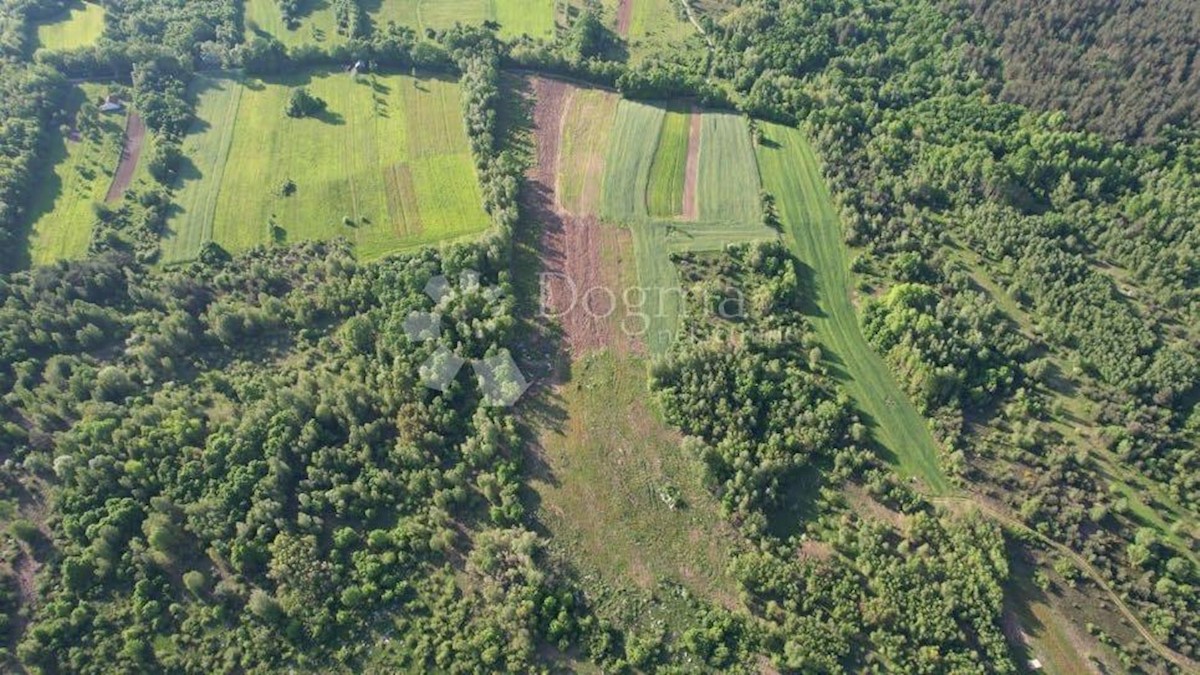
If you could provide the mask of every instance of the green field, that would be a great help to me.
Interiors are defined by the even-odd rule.
[[[67,12],[51,21],[36,26],[36,42],[38,47],[53,50],[70,50],[90,46],[96,43],[103,33],[105,12],[102,5],[77,1],[70,5]]]
[[[631,19],[627,38],[630,45],[631,55],[635,61],[644,55],[663,48],[679,49],[684,41],[697,35],[696,29],[688,21],[680,18],[678,0],[630,0],[633,4]]]
[[[759,171],[747,122],[743,116],[728,113],[705,113],[702,119],[702,135],[699,178],[697,189],[700,219],[715,222],[760,222],[762,217],[759,196],[760,188]]]
[[[553,37],[555,30],[555,0],[369,0],[363,5],[377,25],[385,25],[389,22],[410,26],[420,32],[429,29],[439,30],[451,27],[456,23],[471,24],[481,24],[486,21],[496,21],[500,26],[500,34],[504,37],[517,37],[523,35],[547,38]]]
[[[403,75],[351,76],[340,72],[332,74],[298,75],[281,81],[241,80],[231,77],[202,77],[197,80],[198,122],[183,143],[188,160],[178,187],[178,208],[163,245],[166,263],[194,258],[203,242],[211,240],[234,252],[263,243],[348,237],[362,258],[371,259],[395,251],[483,232],[489,224],[462,123],[457,82],[438,79],[416,79]],[[292,119],[283,114],[290,92],[301,84],[328,103],[328,110],[316,118]],[[295,187],[291,195],[283,188],[290,180]]]
[[[813,277],[804,287],[813,289],[815,305],[809,316],[824,346],[827,360],[863,413],[886,454],[905,476],[918,477],[932,494],[946,494],[951,488],[938,463],[939,449],[923,419],[896,382],[887,365],[865,340],[851,296],[852,280],[840,220],[819,168],[819,162],[801,131],[779,125],[760,123],[766,141],[756,149],[765,186],[776,198],[784,228],[798,256]]]
[[[245,0],[244,13],[244,20],[247,36],[262,35],[271,35],[288,47],[309,44],[325,45],[341,43],[346,39],[337,32],[337,23],[332,7],[327,0],[310,0],[303,5],[305,9],[300,17],[298,26],[290,28],[284,24],[277,0]]]
[[[83,257],[87,252],[93,225],[96,221],[93,204],[104,201],[122,152],[124,141],[125,113],[99,114],[94,103],[108,91],[101,85],[85,84],[72,88],[65,107],[79,120],[82,107],[89,105],[97,123],[91,130],[71,138],[57,130],[51,132],[44,148],[46,168],[37,182],[30,209],[31,234],[29,244],[29,257],[32,264],[43,264],[57,260]]]
[[[601,214],[605,220],[630,226],[634,236],[634,250],[640,286],[645,292],[649,327],[647,343],[653,355],[662,355],[670,345],[678,327],[680,287],[677,271],[670,259],[671,253],[717,251],[731,244],[773,238],[778,234],[763,225],[758,204],[758,171],[746,123],[740,116],[722,113],[703,113],[698,193],[700,218],[696,223],[651,217],[651,209],[667,211],[667,201],[673,202],[672,214],[681,210],[690,117],[645,104],[622,100],[617,108],[602,189]],[[664,152],[678,157],[678,161],[664,159]],[[677,191],[671,173],[679,173]],[[676,149],[663,151],[664,144]],[[666,196],[655,196],[656,190]]]
[[[655,149],[658,144],[666,112],[663,108],[621,99],[618,105],[606,159],[606,168],[602,192],[601,213],[604,218],[615,223],[627,223],[647,217],[646,194]]]
[[[658,142],[652,161],[647,192],[647,207],[650,215],[654,217],[671,218],[682,214],[685,174],[689,142],[690,122],[691,118],[690,113],[677,111],[668,111],[665,116]]]

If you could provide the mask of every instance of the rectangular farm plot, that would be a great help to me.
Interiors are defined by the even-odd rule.
[[[341,71],[266,81],[250,79],[232,84],[241,90],[232,118],[217,111],[214,119],[201,119],[199,136],[209,135],[219,123],[230,127],[227,153],[209,152],[217,165],[193,184],[183,183],[180,196],[195,192],[194,201],[216,204],[210,219],[205,209],[186,209],[172,231],[202,233],[188,238],[187,251],[174,251],[167,260],[185,260],[197,254],[207,229],[212,240],[232,252],[267,243],[345,237],[354,243],[360,258],[371,259],[394,251],[480,232],[489,226],[459,110],[458,87],[454,82],[394,75],[350,75]],[[292,92],[302,85],[328,105],[323,113],[307,118],[290,118],[283,113]]]
[[[647,196],[647,204],[649,215],[656,217],[673,217],[682,215],[691,119],[691,114],[678,111],[671,111],[666,113],[651,167]]]
[[[619,99],[615,93],[597,89],[575,89],[564,119],[559,149],[559,164],[557,192],[560,201],[565,208],[576,214],[594,214],[598,210],[607,151]]]
[[[492,20],[500,25],[500,36],[508,38],[524,35],[546,38],[553,37],[555,29],[555,0],[376,0],[365,5],[376,26],[384,27],[390,22],[410,27],[420,32],[427,29],[440,30],[450,28],[456,23],[467,25],[479,25]]]
[[[703,119],[698,188],[697,193],[700,220],[713,222],[761,223],[760,180],[755,153],[747,122],[742,116],[730,113],[706,113]]]
[[[655,151],[658,145],[666,112],[663,108],[622,99],[618,106],[608,153],[602,196],[602,216],[617,224],[647,217],[646,194]]]

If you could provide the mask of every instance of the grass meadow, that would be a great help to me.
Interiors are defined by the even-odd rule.
[[[389,22],[410,26],[419,32],[429,29],[439,30],[452,27],[456,22],[466,24],[481,24],[486,21],[496,21],[500,26],[501,37],[518,37],[522,35],[545,38],[553,38],[555,31],[555,0],[366,0],[363,5],[368,14],[377,25],[384,26]]]
[[[337,32],[337,23],[332,7],[327,0],[309,0],[302,5],[304,9],[300,17],[298,26],[290,28],[283,21],[277,0],[245,0],[244,9],[244,20],[247,36],[270,34],[288,47],[310,44],[325,45],[341,43],[346,39]]]
[[[72,88],[67,98],[66,107],[77,119],[83,106],[91,106],[99,125],[84,133],[63,134],[59,129],[50,130],[44,151],[45,167],[36,185],[30,208],[29,260],[34,264],[45,264],[61,259],[81,258],[86,255],[96,217],[92,207],[94,203],[104,201],[123,150],[126,115],[122,112],[105,114],[95,110],[95,102],[108,91],[103,85],[84,84]]]
[[[824,347],[832,369],[868,419],[886,457],[892,460],[902,475],[919,477],[929,492],[936,495],[950,492],[950,485],[938,462],[939,451],[926,423],[900,387],[883,359],[873,350],[863,335],[851,296],[852,278],[841,224],[831,196],[821,174],[819,163],[802,131],[760,121],[765,141],[756,149],[764,187],[775,196],[787,241],[812,277],[803,287],[812,290],[815,307],[809,316]]]
[[[36,25],[36,43],[38,47],[53,50],[71,50],[94,45],[103,34],[105,11],[101,5],[77,0],[71,4],[64,14],[50,21]]]
[[[672,218],[682,214],[685,176],[689,139],[691,114],[684,111],[672,110],[666,113],[652,161],[647,190],[647,208],[650,216],[661,218]]]
[[[193,259],[205,241],[212,240],[232,252],[267,243],[345,237],[354,243],[359,257],[369,260],[399,250],[481,233],[489,224],[463,127],[457,83],[449,80],[391,75],[354,76],[341,73],[307,74],[271,81],[229,77],[201,78],[198,88],[199,120],[183,145],[189,160],[178,187],[178,208],[164,243],[164,262]],[[291,90],[302,85],[327,102],[327,111],[316,118],[292,119],[283,114]]]

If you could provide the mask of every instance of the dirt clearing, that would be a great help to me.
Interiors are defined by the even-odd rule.
[[[564,340],[573,358],[612,344],[611,318],[616,309],[617,291],[611,275],[606,274],[602,254],[604,233],[596,216],[572,215],[560,206],[555,190],[558,172],[559,150],[563,120],[575,88],[560,81],[535,76],[530,83],[536,103],[532,114],[536,148],[536,161],[528,176],[525,199],[526,206],[533,219],[543,226],[540,243],[542,261],[540,310],[561,326]]]
[[[132,182],[144,143],[146,128],[142,118],[135,112],[131,112],[128,116],[125,133],[125,144],[112,182],[107,193],[105,201],[110,203],[120,200]]]
[[[691,111],[688,147],[683,194],[682,216],[684,220],[695,221],[698,216],[698,203],[697,186],[699,178],[702,119],[699,109],[694,106]]]

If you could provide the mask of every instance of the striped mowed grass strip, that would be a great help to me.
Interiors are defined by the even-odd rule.
[[[604,218],[615,223],[626,223],[647,217],[646,196],[653,156],[658,143],[666,112],[663,108],[626,100],[622,100],[618,105],[612,135],[609,146],[601,204],[601,213]]]
[[[161,243],[161,260],[170,263],[195,259],[204,243],[212,239],[218,196],[227,163],[243,87],[235,76],[212,77],[197,74],[192,86],[192,94],[197,100],[196,119],[183,144],[186,159],[176,184],[175,207]]]
[[[652,161],[647,192],[647,207],[649,215],[653,217],[669,218],[682,215],[683,209],[683,198],[691,119],[690,113],[676,110],[671,110],[665,114],[664,120]]]
[[[722,112],[710,112],[703,115],[698,192],[699,216],[700,221],[744,223],[761,221],[760,186],[759,172],[747,121],[740,115]]]
[[[384,169],[388,209],[394,232],[399,236],[407,236],[421,233],[421,223],[412,173],[408,164],[397,164]]]

